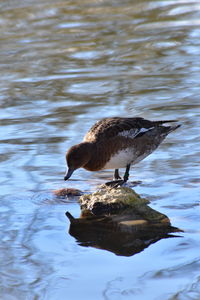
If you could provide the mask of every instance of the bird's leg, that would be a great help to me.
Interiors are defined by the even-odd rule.
[[[120,186],[124,184],[124,183],[128,181],[129,176],[130,164],[126,166],[126,170],[124,176],[124,177],[122,180],[119,175],[118,169],[115,169],[114,175],[114,179],[116,180],[104,183],[108,186],[113,187],[115,187]]]
[[[105,185],[112,187],[117,187],[118,185],[122,185],[124,182],[123,178],[122,180],[121,177],[119,175],[119,170],[117,169],[115,169],[114,174],[114,180],[112,181],[106,182]]]
[[[118,180],[121,179],[120,175],[119,174],[119,170],[117,169],[115,169],[114,174],[114,180]]]
[[[123,178],[125,183],[126,181],[127,183],[129,176],[130,164],[126,166],[126,170]]]

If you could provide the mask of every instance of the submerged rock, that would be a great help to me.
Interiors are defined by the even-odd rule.
[[[55,190],[54,189],[53,194],[58,197],[64,198],[70,196],[81,196],[82,194],[82,192],[80,190],[72,188],[60,188],[62,189]]]

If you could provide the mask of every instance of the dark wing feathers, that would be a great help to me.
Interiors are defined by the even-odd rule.
[[[178,120],[166,120],[162,121],[156,121],[152,122],[155,124],[155,123],[159,125],[161,124],[174,122],[178,122]]]
[[[158,121],[150,121],[139,117],[133,118],[126,118],[114,117],[112,118],[106,118],[102,119],[93,125],[89,131],[86,135],[84,139],[85,141],[100,140],[103,138],[111,138],[125,131],[127,131],[132,130],[133,134],[133,135],[138,137],[144,134],[146,132],[140,132],[142,128],[147,129],[149,129],[153,127],[157,127],[165,123],[174,122],[178,122],[174,120]]]
[[[119,134],[120,132],[132,129],[133,128],[137,129],[139,127],[138,121],[143,118],[121,118],[115,117],[113,118],[106,118],[102,119],[93,125],[86,136],[87,137],[92,136],[96,139],[100,139],[105,137],[108,138],[113,137]]]

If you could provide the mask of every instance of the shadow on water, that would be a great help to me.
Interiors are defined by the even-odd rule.
[[[119,202],[115,203],[109,203],[97,202],[92,205],[92,209],[83,209],[79,218],[75,218],[68,212],[65,213],[70,222],[69,234],[75,238],[80,246],[92,247],[109,251],[122,256],[131,256],[142,251],[152,244],[164,238],[179,237],[170,233],[181,232],[183,231],[178,228],[171,226],[169,218],[165,215],[151,208],[147,205],[148,201],[146,200],[145,205],[141,197],[135,193],[139,197],[140,203],[137,202],[134,206],[123,204]],[[111,194],[110,201],[112,201],[112,196]]]

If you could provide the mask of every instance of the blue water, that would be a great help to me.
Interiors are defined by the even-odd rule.
[[[0,112],[1,194],[0,211],[1,216],[0,269],[1,276],[0,295],[1,300],[36,300],[90,299],[183,300],[200,298],[200,286],[199,273],[200,261],[199,248],[200,244],[199,229],[200,210],[199,205],[199,165],[200,141],[199,137],[200,51],[200,1],[94,1],[90,0],[78,1],[22,1],[0,2],[1,43],[0,56]],[[91,173],[81,169],[75,172],[71,181],[64,183],[65,163],[65,152],[72,145],[79,142],[90,127],[99,119],[108,116],[141,116],[152,120],[169,119],[178,119],[182,127],[169,135],[160,147],[150,156],[131,169],[130,180],[139,180],[143,182],[134,190],[151,201],[150,206],[170,218],[172,225],[184,230],[177,238],[163,239],[153,244],[138,254],[129,257],[118,256],[111,252],[92,247],[82,247],[68,232],[70,223],[64,214],[67,210],[77,219],[80,215],[80,208],[76,198],[60,199],[53,196],[53,190],[65,187],[71,187],[93,192],[98,185],[112,178],[112,170]]]

